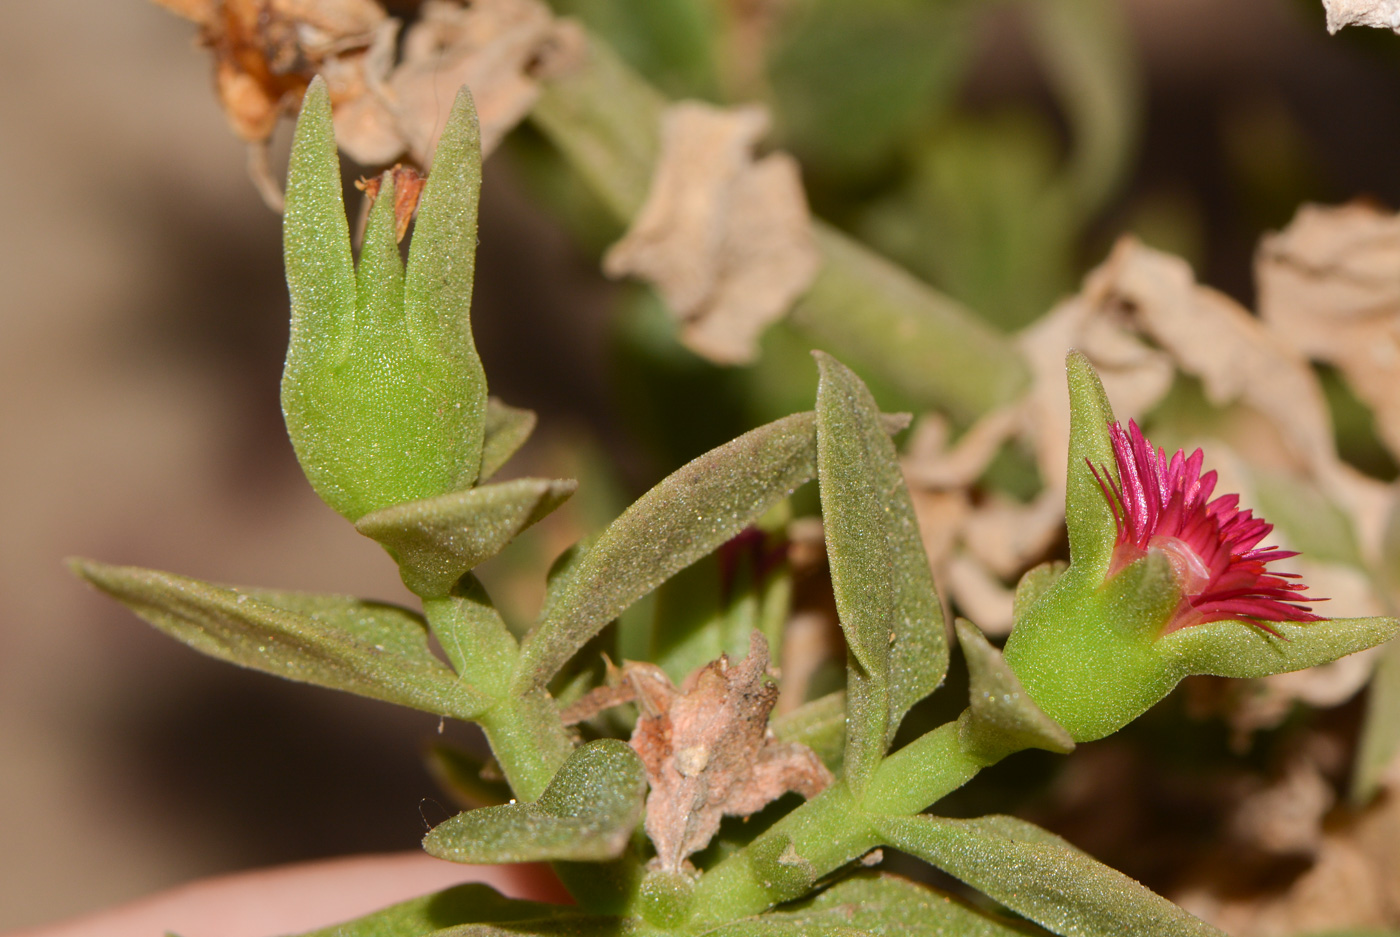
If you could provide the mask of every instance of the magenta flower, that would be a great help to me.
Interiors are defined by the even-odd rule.
[[[1198,448],[1189,458],[1180,450],[1168,461],[1165,450],[1155,449],[1131,420],[1127,431],[1116,421],[1109,428],[1120,480],[1115,481],[1108,471],[1089,466],[1107,499],[1118,529],[1109,573],[1111,577],[1155,548],[1170,559],[1182,588],[1182,599],[1162,633],[1219,620],[1240,619],[1251,623],[1272,634],[1278,634],[1266,622],[1322,620],[1299,602],[1326,601],[1301,595],[1308,588],[1293,574],[1269,571],[1268,563],[1295,556],[1296,552],[1257,546],[1273,529],[1271,524],[1238,507],[1239,495],[1227,495],[1209,500],[1218,478],[1214,470],[1201,475],[1203,456]]]

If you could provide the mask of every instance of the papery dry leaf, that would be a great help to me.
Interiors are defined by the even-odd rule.
[[[769,654],[766,640],[755,630],[745,659],[733,666],[726,655],[690,674],[678,691],[659,667],[648,663],[625,662],[615,686],[596,689],[566,711],[566,721],[585,718],[606,707],[636,700],[640,714],[630,743],[646,768],[650,789],[646,803],[646,830],[658,854],[653,864],[666,871],[679,872],[690,855],[704,848],[717,832],[722,816],[749,816],[790,790],[812,798],[833,781],[830,773],[811,750],[804,745],[777,743],[768,730],[768,718],[778,698],[778,688],[767,680]]]
[[[544,52],[561,44],[560,27],[547,6],[538,0],[474,0],[467,6],[448,0],[428,0],[404,39],[402,61],[389,79],[385,105],[395,122],[404,145],[420,164],[427,165],[459,88],[464,84],[471,89],[480,125],[483,154],[490,153],[508,131],[528,113],[540,93],[533,69]]]
[[[908,482],[931,488],[943,489],[970,486],[981,476],[1004,443],[1021,428],[1021,408],[1013,405],[996,409],[980,418],[950,447],[949,443],[950,423],[942,414],[930,413],[919,418],[906,445],[903,466]]]
[[[1348,25],[1358,25],[1392,29],[1400,34],[1400,0],[1323,0],[1323,4],[1326,9],[1328,32],[1333,33]]]
[[[1304,205],[1284,231],[1264,237],[1256,256],[1260,313],[1271,329],[1304,355],[1337,366],[1359,397],[1373,410],[1380,436],[1392,453],[1400,457],[1400,326],[1400,215],[1384,212],[1366,204],[1356,203],[1335,207]]]
[[[782,315],[813,281],[820,264],[796,161],[778,152],[755,161],[751,151],[768,127],[766,112],[754,105],[727,110],[687,100],[669,106],[663,114],[661,152],[646,201],[625,236],[605,255],[604,270],[611,276],[635,275],[653,284],[682,324],[682,339],[694,351],[721,364],[741,364],[756,359],[761,331]]]
[[[941,577],[951,598],[959,605],[968,619],[974,621],[986,635],[994,637],[1010,634],[1013,624],[1013,610],[1014,590],[1009,589],[981,563],[965,553],[955,553],[945,565]]]

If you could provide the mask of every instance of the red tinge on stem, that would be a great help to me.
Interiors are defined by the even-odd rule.
[[[1117,524],[1117,539],[1108,575],[1112,576],[1153,549],[1164,552],[1175,568],[1183,590],[1182,600],[1163,633],[1217,620],[1245,620],[1272,634],[1278,634],[1267,622],[1322,620],[1301,602],[1326,601],[1301,595],[1308,588],[1293,574],[1268,571],[1267,563],[1295,556],[1297,552],[1257,546],[1274,528],[1248,510],[1239,510],[1239,495],[1225,495],[1209,501],[1217,480],[1216,471],[1201,473],[1203,457],[1199,448],[1188,457],[1180,450],[1169,461],[1164,450],[1154,449],[1132,420],[1126,431],[1116,421],[1109,426],[1118,472],[1116,481],[1108,470],[1089,466],[1103,491]]]

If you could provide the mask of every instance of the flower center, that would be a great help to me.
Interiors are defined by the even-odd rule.
[[[1178,537],[1165,535],[1150,537],[1147,548],[1160,550],[1168,557],[1180,582],[1183,594],[1187,596],[1200,595],[1212,579],[1209,567],[1190,545]]]

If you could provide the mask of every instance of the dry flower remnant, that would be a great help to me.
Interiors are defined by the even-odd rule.
[[[806,745],[778,743],[768,730],[768,718],[778,698],[778,688],[766,678],[769,655],[766,639],[754,631],[747,657],[733,665],[725,655],[692,673],[678,690],[657,665],[627,661],[611,686],[597,689],[564,712],[565,722],[578,722],[607,707],[635,700],[641,712],[630,743],[643,762],[651,788],[646,803],[646,830],[657,852],[655,867],[677,873],[687,866],[686,858],[706,846],[717,832],[722,816],[749,816],[790,790],[810,799],[831,783],[832,775]]]
[[[751,151],[768,128],[767,114],[755,105],[728,110],[689,100],[668,107],[662,117],[662,149],[647,200],[624,238],[608,250],[603,267],[610,276],[635,275],[653,284],[682,323],[681,339],[694,351],[720,364],[746,364],[756,359],[760,332],[780,317],[811,283],[820,265],[797,163],[786,153],[771,153],[755,161]]]
[[[392,175],[394,187],[395,235],[397,242],[401,242],[406,235],[408,227],[417,210],[419,200],[427,177],[412,167],[396,164],[383,175]],[[361,178],[355,182],[356,188],[365,193],[370,204],[377,200],[384,176],[380,175],[369,179]]]
[[[1117,480],[1106,468],[1090,466],[1113,512],[1118,534],[1109,573],[1110,577],[1153,550],[1161,550],[1170,560],[1182,589],[1181,603],[1164,632],[1213,621],[1243,619],[1273,633],[1266,622],[1322,620],[1300,603],[1307,586],[1295,581],[1295,574],[1269,572],[1268,563],[1296,556],[1297,552],[1257,546],[1273,527],[1247,510],[1239,510],[1239,495],[1226,495],[1210,500],[1217,480],[1215,471],[1202,474],[1203,454],[1199,448],[1188,457],[1180,450],[1169,461],[1164,450],[1154,449],[1132,420],[1126,432],[1117,421],[1109,426],[1117,465]]]

